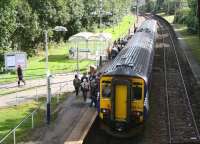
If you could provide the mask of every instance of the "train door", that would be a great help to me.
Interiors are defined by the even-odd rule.
[[[131,84],[129,81],[125,80],[113,80],[112,85],[113,83],[112,92],[112,119],[116,121],[128,121],[129,119],[129,112],[131,108],[131,102],[130,98]]]

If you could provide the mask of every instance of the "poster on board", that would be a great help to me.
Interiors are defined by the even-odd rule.
[[[7,67],[15,67],[16,63],[15,65],[15,55],[7,55],[6,57]]]
[[[24,52],[9,52],[11,53],[7,53],[4,55],[5,65],[5,69],[8,70],[14,70],[16,69],[18,65],[22,65],[21,66],[24,70],[27,66],[27,54]]]

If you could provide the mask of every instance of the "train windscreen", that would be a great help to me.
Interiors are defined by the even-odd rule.
[[[137,85],[133,87],[132,88],[132,100],[140,100],[142,97],[142,88]]]
[[[111,96],[111,82],[109,81],[103,81],[102,84],[102,97],[106,98],[110,98]]]

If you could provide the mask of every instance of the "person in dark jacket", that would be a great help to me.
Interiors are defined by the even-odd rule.
[[[21,80],[24,84],[25,86],[25,80],[23,78],[23,74],[22,69],[20,65],[18,65],[17,70],[18,82],[18,86],[20,86],[20,82]]]
[[[88,78],[86,73],[83,73],[83,76],[81,78],[81,84],[85,78],[88,83]]]
[[[74,89],[75,87],[76,96],[78,96],[80,86],[81,82],[81,81],[78,77],[78,75],[75,75],[75,77],[73,81]]]
[[[97,106],[97,82],[96,77],[97,76],[93,75],[91,80],[90,83],[90,87],[91,101],[90,106],[91,108],[94,102],[95,106],[96,108]]]

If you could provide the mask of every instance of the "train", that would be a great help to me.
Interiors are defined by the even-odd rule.
[[[130,136],[134,134],[145,122],[148,116],[149,110],[149,95],[153,63],[155,42],[156,42],[157,30],[157,24],[156,20],[150,19],[146,19],[140,26],[132,37],[128,42],[125,48],[123,48],[113,61],[104,71],[100,79],[100,95],[99,114],[98,112],[100,123],[101,129],[105,130],[108,133],[115,136]]]

